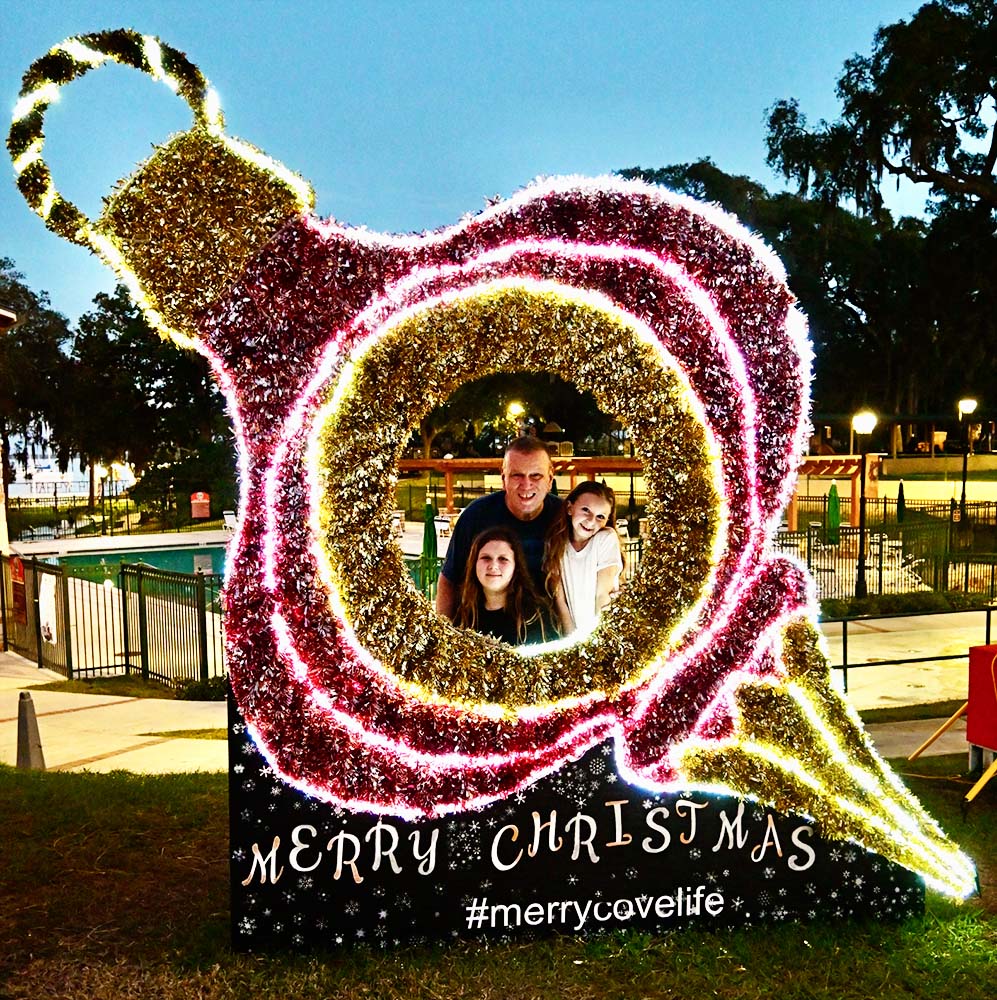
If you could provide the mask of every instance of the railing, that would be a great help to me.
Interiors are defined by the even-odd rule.
[[[225,673],[220,596],[222,578],[218,575],[173,573],[141,565],[123,565],[116,571],[108,567],[65,567],[36,560],[14,560],[4,556],[2,596],[3,646],[68,678],[135,672],[173,687]]]
[[[126,495],[96,499],[93,508],[89,507],[85,497],[62,497],[54,505],[52,496],[8,498],[8,525],[11,538],[16,541],[32,541],[52,539],[181,532],[223,528],[222,518],[194,521],[182,516],[176,505],[151,518]]]
[[[997,553],[967,552],[952,548],[952,527],[947,521],[867,531],[865,539],[865,579],[868,595],[955,590],[986,594],[989,600],[997,600]],[[807,529],[795,532],[778,531],[773,543],[774,551],[803,560],[815,580],[819,599],[848,599],[854,597],[858,572],[859,530],[846,525],[839,527],[837,541],[829,543],[824,525],[814,521]]]
[[[19,560],[3,555],[0,585],[0,615],[3,625],[3,650],[12,649],[35,662],[41,668],[48,668],[71,678],[73,669],[70,613],[61,568],[32,560]]]
[[[887,660],[879,659],[859,664],[848,662],[848,626],[867,622],[932,617],[944,614],[948,615],[985,613],[984,645],[990,645],[992,632],[991,615],[997,608],[992,605],[984,608],[913,613],[900,615],[892,614],[855,616],[850,618],[836,617],[821,620],[822,626],[833,624],[842,624],[842,663],[832,664],[831,670],[842,670],[844,692],[848,693],[848,669],[863,669],[876,666],[889,666],[957,660],[968,660],[968,646],[966,653],[950,654],[936,654]]]
[[[124,564],[120,571],[120,589],[122,633],[122,655],[125,671],[139,670],[144,680],[153,679],[177,687],[184,682],[218,676],[225,672],[220,593],[222,578],[218,575],[174,573],[138,564]]]
[[[904,505],[902,518],[898,520],[898,501],[894,498],[875,498],[867,497],[865,502],[867,525],[888,528],[908,528],[932,521],[948,523],[952,512],[952,501],[942,500],[907,500]],[[820,521],[822,526],[827,524],[828,501],[827,495],[809,495],[796,498],[799,523]],[[989,527],[997,526],[997,501],[975,501],[966,503],[967,518],[976,524]],[[839,497],[840,518],[844,522],[851,522],[851,497],[846,493]]]

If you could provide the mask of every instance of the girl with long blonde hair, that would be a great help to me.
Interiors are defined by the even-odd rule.
[[[622,549],[615,527],[615,491],[601,483],[586,480],[570,492],[547,536],[544,560],[545,584],[558,616],[563,635],[588,634],[596,627],[601,612],[617,589],[624,564]]]

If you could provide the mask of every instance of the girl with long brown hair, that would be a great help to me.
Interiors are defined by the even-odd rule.
[[[514,646],[549,641],[558,637],[548,603],[536,590],[528,571],[522,547],[514,532],[504,527],[493,527],[479,533],[473,541],[460,591],[455,624],[493,637]]]

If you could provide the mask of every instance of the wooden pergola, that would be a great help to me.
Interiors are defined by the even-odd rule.
[[[400,472],[428,470],[441,475],[444,481],[446,506],[443,513],[452,514],[457,512],[454,502],[454,485],[456,474],[474,472],[502,473],[502,457],[475,459],[403,459],[398,462]],[[642,466],[638,458],[605,456],[601,457],[552,457],[555,475],[569,475],[572,490],[580,479],[593,481],[602,476],[642,472]]]
[[[457,512],[454,502],[455,477],[460,473],[474,472],[501,473],[502,457],[470,459],[403,459],[398,462],[400,472],[432,471],[443,478],[445,493],[445,513],[453,514]],[[593,481],[602,476],[643,472],[640,460],[634,457],[597,456],[593,457],[552,457],[555,474],[570,476],[570,490],[582,479]],[[851,489],[850,524],[858,527],[860,485],[862,455],[843,456],[807,456],[799,468],[799,475],[833,478],[850,479]],[[880,454],[871,453],[867,455],[866,495],[870,493],[869,486],[877,481],[882,458]],[[787,523],[789,530],[797,530],[797,501],[794,493],[787,510]]]
[[[863,455],[848,455],[846,456],[807,456],[799,468],[798,475],[850,480],[851,488],[850,521],[851,526],[858,527],[859,521],[861,472]],[[870,496],[870,486],[877,482],[883,455],[876,453],[869,453],[864,457],[867,463],[866,474],[866,496]],[[795,491],[787,509],[786,517],[788,530],[797,531],[797,502]]]

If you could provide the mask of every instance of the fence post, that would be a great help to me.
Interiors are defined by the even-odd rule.
[[[886,539],[885,532],[881,531],[879,536],[878,575],[878,592],[881,597],[883,592],[884,551],[886,547],[885,543]]]
[[[207,633],[206,610],[206,591],[204,573],[200,569],[195,572],[195,589],[198,653],[201,679],[207,680],[209,675]]]
[[[844,693],[848,694],[848,668],[847,647],[848,619],[842,621],[842,657],[843,685]]]
[[[0,555],[0,628],[2,628],[2,651],[5,652],[9,650],[8,636],[6,594],[7,578],[9,570],[9,557]]]
[[[131,666],[130,634],[129,623],[129,603],[128,576],[123,563],[119,565],[118,582],[121,598],[121,617],[122,625],[123,657],[126,676],[130,674]]]
[[[63,629],[65,649],[66,680],[73,680],[74,674],[70,606],[70,582],[64,567],[60,567],[59,572],[63,601]]]
[[[41,626],[39,608],[39,598],[38,575],[37,567],[38,561],[37,556],[32,556],[31,562],[32,578],[32,605],[35,622],[36,654],[38,668],[41,669],[43,665]]]
[[[149,657],[147,623],[147,617],[143,587],[143,572],[141,564],[135,566],[136,572],[136,589],[138,604],[139,624],[140,658],[143,681],[149,681]]]

